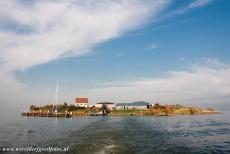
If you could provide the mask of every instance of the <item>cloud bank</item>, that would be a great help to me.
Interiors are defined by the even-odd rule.
[[[205,103],[209,104],[216,103],[229,103],[230,97],[230,65],[222,63],[215,59],[204,59],[199,62],[191,66],[190,69],[182,71],[172,71],[167,73],[169,74],[165,77],[157,78],[138,79],[134,79],[130,81],[120,81],[109,83],[104,83],[104,87],[91,90],[89,93],[93,98],[98,99],[98,102],[102,97],[112,101],[127,102],[141,100],[149,101],[153,103],[157,102],[166,103],[188,103],[186,104],[198,103],[196,104]]]

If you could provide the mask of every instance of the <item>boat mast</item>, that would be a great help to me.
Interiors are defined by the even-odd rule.
[[[57,80],[56,93],[55,98],[56,108],[55,112],[57,112],[57,108],[58,98],[58,90],[59,86],[58,88],[59,84],[58,86],[58,80]]]

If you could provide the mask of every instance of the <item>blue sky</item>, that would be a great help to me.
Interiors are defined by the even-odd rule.
[[[52,102],[56,80],[60,81],[61,86],[60,93],[60,102],[66,101],[72,104],[74,97],[82,96],[89,97],[91,104],[101,101],[128,102],[138,100],[144,100],[152,102],[175,103],[198,105],[228,104],[230,96],[230,67],[229,63],[230,55],[230,29],[230,18],[229,1],[219,0],[180,0],[176,1],[170,0],[148,1],[84,1],[30,1],[14,0],[6,1],[2,0],[0,18],[0,50],[1,70],[0,75],[3,93],[0,97],[5,102],[16,102],[24,107],[31,102],[35,104],[42,104]],[[13,94],[18,97],[17,101],[9,97]]]

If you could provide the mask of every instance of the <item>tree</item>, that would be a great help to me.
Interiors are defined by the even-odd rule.
[[[39,107],[35,106],[36,105],[31,105],[30,108],[31,111],[35,110],[39,110]]]
[[[67,102],[64,102],[63,106],[67,107],[68,106]]]
[[[154,106],[155,109],[158,109],[160,107],[159,103],[155,103]]]
[[[176,104],[175,107],[177,109],[179,109],[183,107],[179,104]]]
[[[53,105],[45,105],[44,108],[46,110],[52,110],[53,109]]]
[[[76,108],[76,106],[74,105],[70,105],[68,109],[70,111],[74,111]]]

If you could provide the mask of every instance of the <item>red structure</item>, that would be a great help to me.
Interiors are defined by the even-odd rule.
[[[80,103],[88,103],[88,98],[76,98],[75,101],[75,103],[79,104]]]

